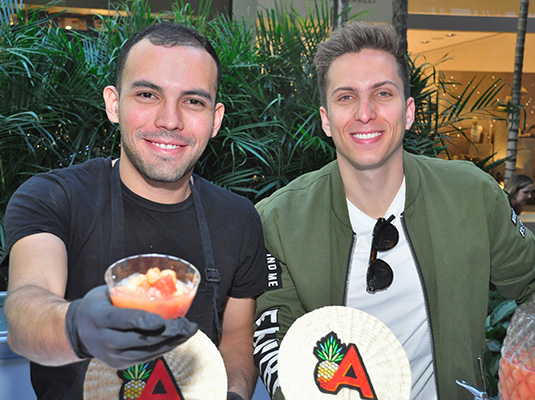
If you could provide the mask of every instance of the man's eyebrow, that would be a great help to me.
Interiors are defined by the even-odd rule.
[[[160,86],[153,83],[149,81],[145,80],[138,80],[140,81],[136,81],[131,84],[131,88],[146,88],[158,91],[161,91],[162,89]]]
[[[192,90],[186,91],[182,94],[184,95],[191,96],[197,96],[202,97],[209,101],[210,102],[212,102],[212,97],[210,93],[204,90],[200,89],[196,89]]]
[[[388,85],[392,85],[399,89],[399,87],[396,82],[395,82],[391,80],[386,80],[384,81],[378,82],[374,84],[373,84],[371,88],[373,89]]]
[[[140,80],[132,83],[130,88],[144,88],[151,89],[157,91],[163,91],[163,88],[149,81],[145,80]],[[202,89],[195,89],[189,90],[184,92],[183,95],[190,96],[198,96],[206,99],[211,102],[212,100],[212,95],[208,92]]]
[[[399,86],[394,81],[390,80],[386,80],[384,81],[377,82],[372,85],[371,85],[370,89],[376,89],[384,86],[391,85],[395,86],[399,90]],[[350,86],[341,86],[343,87],[338,87],[334,89],[331,95],[332,96],[336,94],[337,92],[352,91],[356,91],[358,90],[354,87]]]
[[[342,86],[344,87],[339,87],[335,88],[331,94],[331,97],[335,95],[338,92],[350,91],[354,91],[357,90],[353,87],[349,86]]]

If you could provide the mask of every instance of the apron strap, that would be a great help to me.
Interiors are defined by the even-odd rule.
[[[112,169],[111,184],[111,214],[112,220],[110,244],[109,262],[108,265],[110,265],[114,262],[124,257],[125,240],[124,223],[124,216],[122,192],[119,168],[120,159],[117,159]]]
[[[193,177],[192,175],[190,182],[192,192],[199,226],[205,264],[205,273],[206,281],[211,284],[213,291],[213,302],[214,320],[218,336],[222,330],[219,318],[217,303],[218,303],[220,278],[218,269],[215,266],[210,236],[206,217],[198,191],[194,183]]]
[[[193,175],[190,180],[190,184],[200,232],[205,268],[205,280],[212,286],[213,294],[212,303],[215,325],[218,336],[222,330],[217,306],[218,302],[220,277],[219,272],[215,265],[211,241],[206,217],[198,191],[194,184]],[[118,260],[124,257],[125,240],[124,223],[124,214],[121,181],[119,171],[119,165],[120,161],[118,158],[112,169],[111,186],[111,205],[112,219],[111,238],[109,260],[109,265]]]

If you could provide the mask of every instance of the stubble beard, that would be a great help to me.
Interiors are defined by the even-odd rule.
[[[190,160],[185,164],[176,166],[171,158],[164,157],[160,157],[158,163],[150,163],[143,159],[133,148],[128,141],[122,141],[122,147],[129,161],[134,167],[144,178],[155,182],[166,183],[173,183],[178,181],[188,174],[193,170],[198,159],[197,158]]]

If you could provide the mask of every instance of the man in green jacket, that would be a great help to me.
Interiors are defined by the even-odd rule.
[[[357,308],[371,314],[386,324],[402,344],[410,363],[412,376],[411,400],[473,399],[473,395],[456,384],[456,379],[482,389],[478,358],[483,355],[489,280],[507,297],[525,301],[535,292],[535,237],[525,228],[512,210],[504,193],[492,177],[469,162],[441,160],[408,154],[402,147],[403,134],[413,123],[415,109],[414,100],[410,97],[408,67],[393,27],[355,23],[338,30],[319,47],[315,58],[322,104],[320,108],[323,130],[333,140],[337,150],[337,160],[317,171],[302,176],[257,205],[263,222],[267,249],[273,257],[268,268],[268,291],[257,300],[255,343],[255,361],[268,390],[276,400],[283,398],[278,381],[277,359],[280,342],[294,321],[306,313],[323,306],[340,305]]]

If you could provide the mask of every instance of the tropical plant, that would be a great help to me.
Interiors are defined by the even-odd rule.
[[[501,349],[511,317],[518,306],[514,300],[506,300],[497,290],[491,290],[489,297],[489,309],[486,324],[486,348],[484,357],[486,386],[489,399],[494,399],[498,400],[498,378],[499,362],[501,358]]]
[[[299,16],[295,11],[277,7],[272,10],[259,11],[256,30],[247,32],[248,40],[239,41],[246,47],[237,53],[251,56],[246,63],[233,61],[227,48],[219,49],[225,60],[231,61],[224,66],[228,69],[223,80],[222,97],[229,105],[223,130],[220,134],[220,142],[216,140],[210,147],[202,166],[214,165],[208,160],[227,157],[229,175],[221,181],[234,180],[237,171],[242,178],[240,184],[244,191],[252,191],[252,199],[258,199],[285,185],[291,180],[304,173],[320,167],[334,158],[334,150],[331,141],[322,133],[318,109],[319,97],[313,65],[313,50],[319,42],[325,40],[330,32],[330,14],[325,2],[310,6],[307,16]],[[221,25],[217,22],[217,43],[228,43],[228,33],[221,30]],[[236,166],[250,166],[239,172]],[[250,171],[249,177],[242,174],[245,169]],[[246,32],[243,24],[239,32]]]
[[[137,30],[162,19],[170,19],[191,25],[212,38],[224,65],[221,98],[227,107],[222,131],[211,143],[198,167],[198,172],[221,185],[256,200],[283,186],[295,177],[321,166],[335,157],[335,151],[331,141],[322,132],[318,110],[319,97],[312,59],[316,45],[329,36],[333,16],[326,1],[311,3],[307,15],[301,17],[295,10],[276,5],[274,9],[259,12],[256,27],[249,27],[246,22],[223,17],[209,18],[209,3],[205,3],[195,13],[188,4],[177,2],[169,13],[152,16],[147,1],[131,1],[118,5],[111,4],[109,16],[99,16],[101,29],[88,32],[67,32],[52,24],[54,16],[47,14],[47,7],[28,13],[19,12],[14,25],[2,30],[0,59],[2,91],[0,95],[0,168],[3,174],[0,208],[4,207],[13,190],[34,173],[79,162],[98,155],[118,155],[117,128],[107,121],[101,98],[102,87],[115,81],[115,66],[118,49]],[[417,106],[416,122],[405,138],[405,148],[412,152],[435,156],[446,149],[445,131],[455,129],[456,123],[490,107],[492,87],[487,90],[475,108],[466,109],[466,100],[474,97],[475,90],[468,90],[456,98],[441,96],[448,88],[448,82],[429,64],[416,65],[409,57],[412,69],[411,90]],[[349,20],[361,17],[353,14]]]
[[[12,20],[12,18],[16,15],[18,10],[23,6],[22,0],[0,0],[0,20],[4,23],[9,24]]]
[[[0,134],[0,171],[2,171],[0,209],[4,208],[13,190],[32,174],[77,163],[100,154],[108,144],[113,148],[108,136],[113,130],[105,117],[100,93],[107,76],[108,65],[95,59],[95,53],[90,51],[94,38],[84,32],[72,33],[51,24],[53,16],[48,14],[45,7],[28,14],[20,10],[14,24],[0,29]]]

